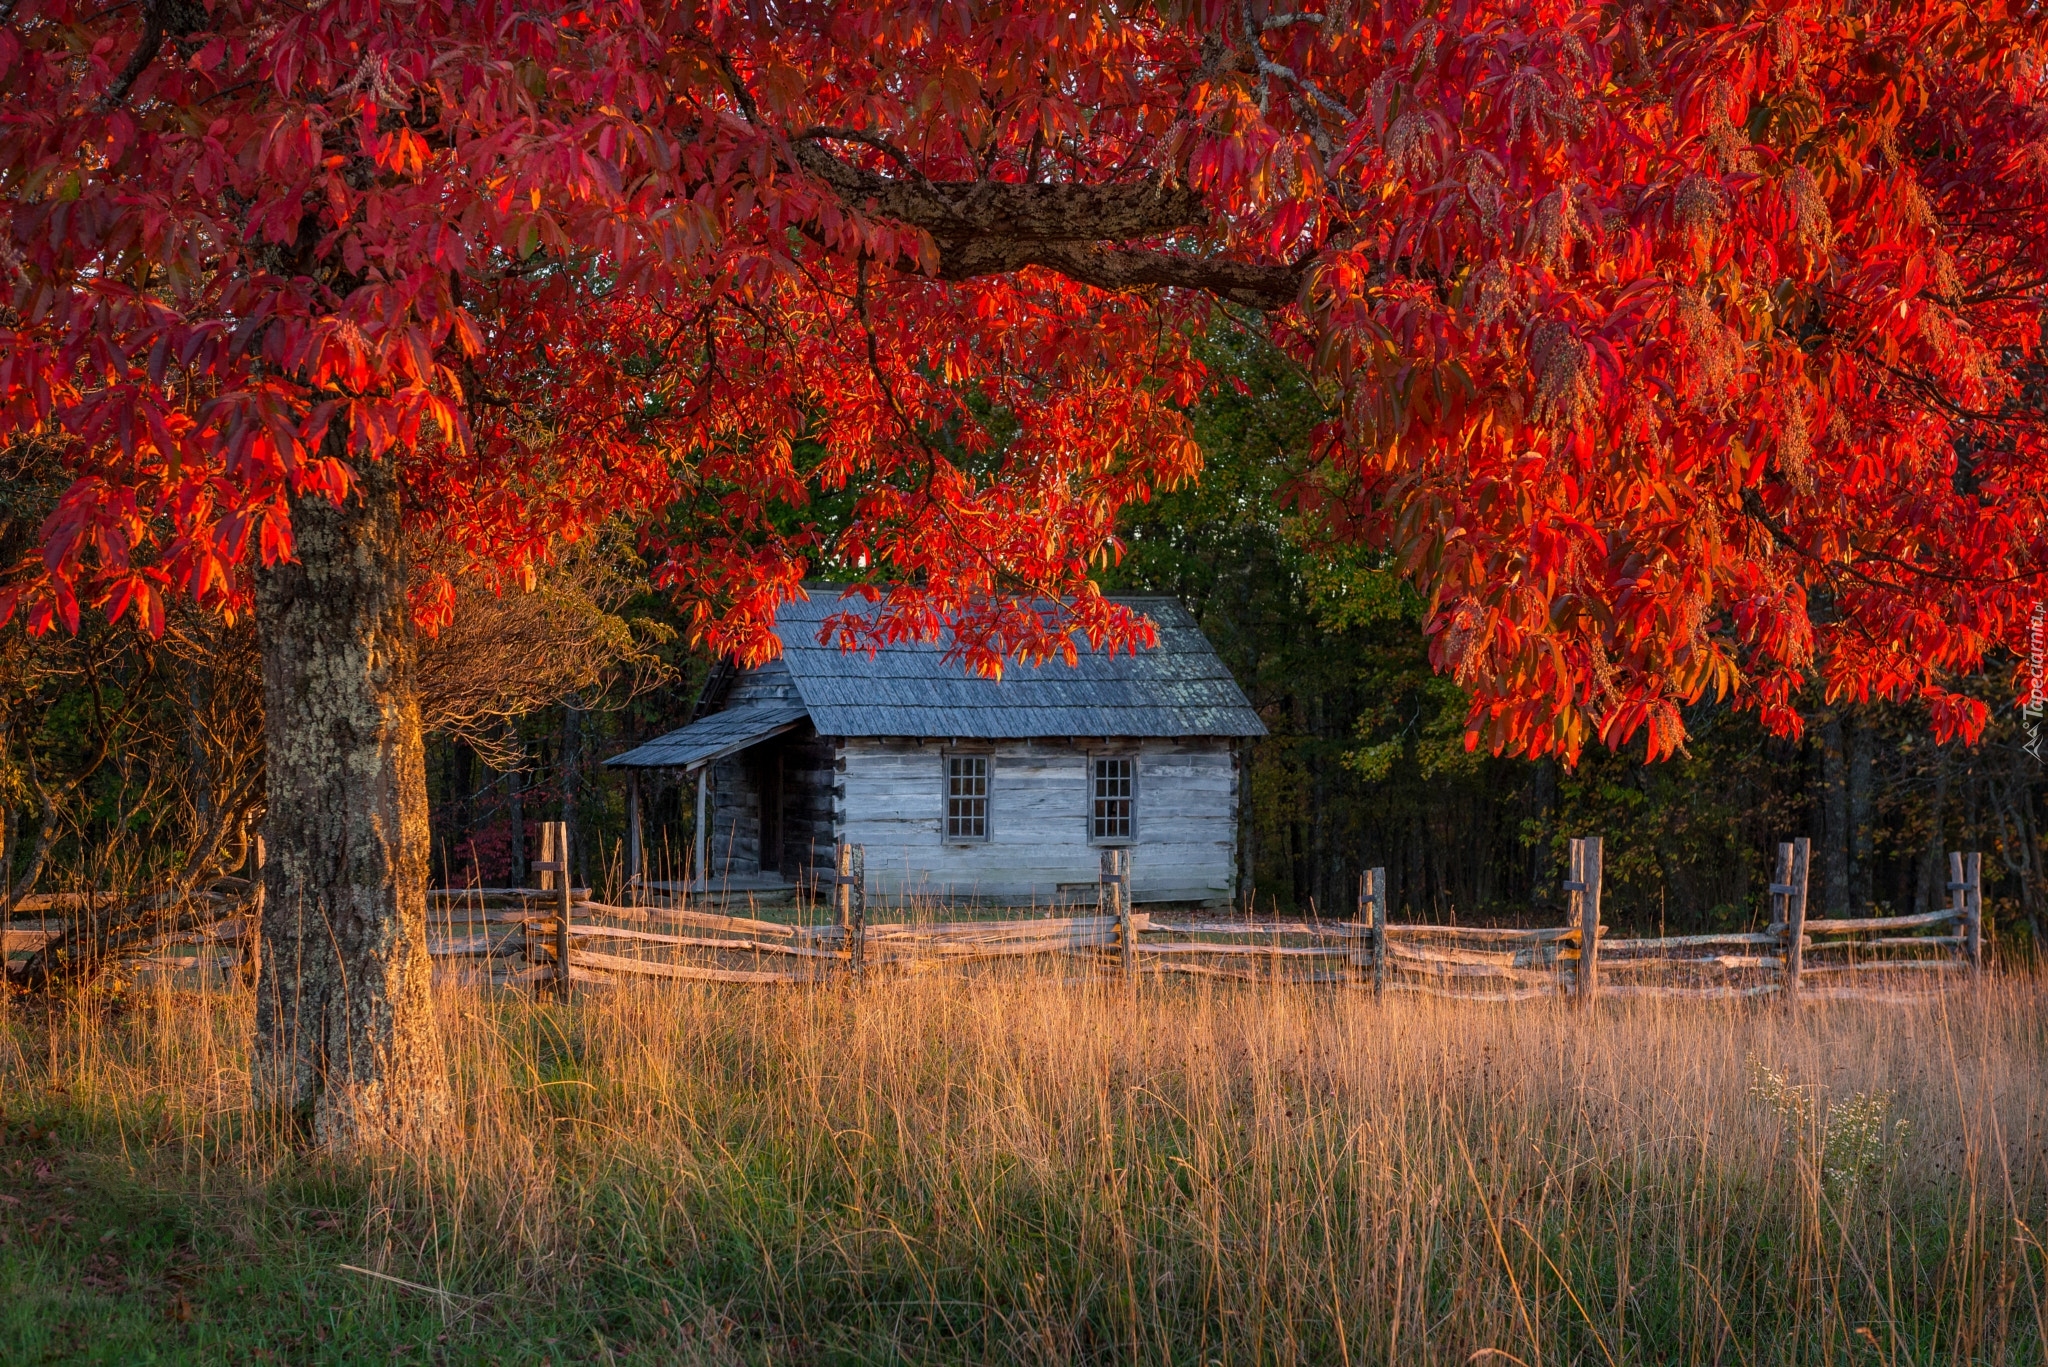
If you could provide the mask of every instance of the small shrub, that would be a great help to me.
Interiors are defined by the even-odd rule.
[[[1819,1084],[1795,1084],[1751,1055],[1751,1094],[1799,1132],[1820,1174],[1824,1192],[1838,1201],[1883,1176],[1897,1163],[1910,1132],[1909,1121],[1889,1119],[1896,1094],[1888,1090],[1854,1093],[1844,1101],[1830,1102],[1826,1088]]]

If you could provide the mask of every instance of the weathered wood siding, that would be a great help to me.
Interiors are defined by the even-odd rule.
[[[944,897],[1046,902],[1092,898],[1100,867],[1100,847],[1089,842],[1090,753],[1117,751],[1137,754],[1135,836],[1131,843],[1134,901],[1221,902],[1231,898],[1235,864],[1237,765],[1229,739],[1151,740],[1101,746],[1051,741],[999,742],[983,748],[992,754],[988,840],[954,844],[943,839],[946,744],[936,741],[854,738],[839,744],[838,826],[845,840],[865,846],[870,891],[883,896],[921,893]]]

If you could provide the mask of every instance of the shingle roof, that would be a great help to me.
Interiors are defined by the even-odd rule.
[[[1171,598],[1119,599],[1145,612],[1158,625],[1159,643],[1155,649],[1115,655],[1084,650],[1076,667],[1055,661],[1036,667],[1012,666],[1000,681],[970,676],[957,660],[947,661],[942,644],[896,644],[870,655],[818,644],[818,628],[827,617],[862,607],[826,589],[782,608],[777,623],[787,667],[819,733],[832,735],[1020,739],[1057,736],[1256,736],[1266,730],[1186,609]]]
[[[636,768],[683,768],[722,758],[801,724],[808,713],[802,705],[793,703],[763,703],[736,707],[710,715],[606,761],[607,767]]]
[[[1083,650],[1077,665],[1011,666],[1000,681],[970,676],[957,660],[946,660],[944,644],[898,643],[871,655],[817,642],[819,627],[829,616],[862,608],[827,587],[780,609],[776,625],[786,667],[802,704],[792,715],[807,715],[820,735],[993,739],[1058,737],[1243,737],[1265,735],[1264,726],[1186,609],[1171,598],[1118,598],[1145,613],[1159,628],[1156,648],[1114,655]],[[734,718],[749,718],[740,731],[792,705],[747,703],[711,715],[607,762],[619,767],[675,767],[734,752],[773,732],[764,731],[732,744]]]

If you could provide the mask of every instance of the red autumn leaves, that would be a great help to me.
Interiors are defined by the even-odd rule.
[[[506,6],[338,2],[304,14],[244,3],[131,10],[21,0],[0,27],[0,180],[8,186],[0,430],[46,449],[76,481],[2,603],[40,629],[89,605],[151,623],[172,591],[239,611],[251,563],[289,553],[289,499],[344,493],[350,462],[398,460],[409,520],[441,569],[517,577],[555,541],[625,517],[714,645],[758,655],[774,605],[817,571],[890,577],[886,612],[847,643],[952,630],[970,668],[1063,652],[1075,624],[1100,643],[1142,643],[1144,628],[1087,588],[1124,504],[1196,472],[1184,410],[1210,382],[1192,348],[1203,327],[1257,325],[1314,372],[1336,407],[1298,498],[1331,534],[1383,547],[1431,600],[1435,659],[1473,694],[1473,741],[1537,754],[1641,736],[1654,756],[1682,742],[1685,704],[1723,695],[1793,729],[1799,689],[1926,700],[1942,734],[1975,734],[1985,716],[1948,683],[2017,641],[2040,584],[2043,498],[2038,402],[2026,395],[2047,271],[2041,21],[2003,5],[1761,5],[1724,22],[1680,6],[1211,4],[1191,13],[1023,4],[758,10],[596,4],[567,17]],[[448,600],[431,580],[415,593],[425,619]]]

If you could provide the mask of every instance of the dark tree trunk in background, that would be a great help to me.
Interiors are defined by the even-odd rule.
[[[1838,713],[1830,709],[1814,733],[1818,750],[1819,827],[1821,903],[1828,917],[1844,917],[1850,912],[1849,879],[1851,837],[1844,729]]]
[[[456,739],[451,745],[453,781],[450,805],[453,813],[449,839],[454,863],[459,864],[474,854],[475,780],[474,752],[466,740]]]
[[[259,1108],[290,1117],[315,1144],[337,1150],[370,1149],[425,1137],[446,1113],[447,1097],[432,1007],[424,912],[429,839],[420,717],[414,687],[414,645],[399,538],[399,499],[395,473],[386,462],[364,462],[356,495],[339,508],[315,498],[293,504],[298,561],[258,572],[257,603],[266,711],[268,839],[252,1085]]]
[[[1949,769],[1948,748],[1937,744],[1934,748],[1934,786],[1931,805],[1931,838],[1923,854],[1915,908],[1916,913],[1925,913],[1948,904],[1946,885],[1948,869],[1945,853],[1945,830]]]
[[[1556,761],[1546,758],[1537,762],[1531,781],[1532,798],[1529,806],[1539,824],[1547,827],[1553,817],[1557,793]],[[1529,878],[1531,909],[1547,909],[1551,899],[1549,880],[1551,852],[1545,843],[1539,840],[1529,842]]]
[[[580,733],[581,711],[573,701],[563,705],[561,733],[562,817],[566,829],[568,847],[558,856],[564,863],[564,877],[572,887],[588,885],[575,879],[574,866],[579,863],[575,854],[580,848],[582,830],[578,812],[580,792]]]
[[[1850,900],[1853,908],[1860,911],[1870,909],[1873,898],[1873,865],[1875,810],[1873,771],[1874,736],[1866,713],[1859,709],[1851,723],[1847,739],[1849,750],[1847,768],[1847,809],[1850,839],[1849,862]]]
[[[514,762],[507,775],[511,832],[511,885],[517,887],[529,886],[525,837],[524,791],[526,750],[515,724],[506,722],[508,738],[514,753]]]

